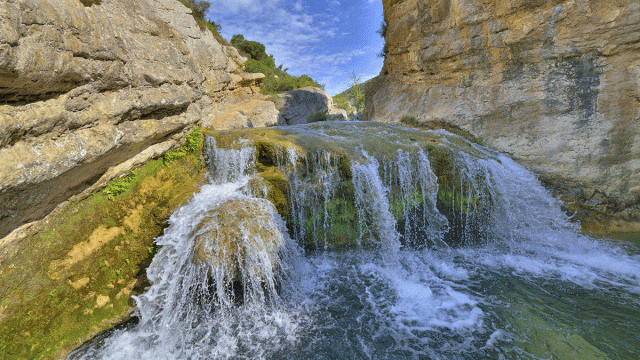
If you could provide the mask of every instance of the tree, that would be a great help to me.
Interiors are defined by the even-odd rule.
[[[364,109],[364,94],[361,90],[361,78],[356,75],[354,70],[352,72],[351,80],[352,84],[351,89],[352,89],[351,94],[351,100],[355,107],[357,112],[362,112]]]
[[[275,67],[275,61],[272,56],[266,54],[265,46],[259,42],[246,40],[243,35],[239,34],[234,34],[231,39],[231,44],[241,51],[248,55],[252,59],[269,63],[273,62],[274,63],[273,67]]]

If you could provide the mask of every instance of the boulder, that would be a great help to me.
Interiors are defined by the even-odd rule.
[[[207,128],[218,130],[223,130],[258,127],[265,127],[285,124],[281,119],[277,110],[273,102],[256,99],[248,99],[248,100],[230,103],[220,107],[221,108],[208,114],[203,118],[202,125]]]
[[[583,227],[598,231],[640,231],[640,137],[640,3],[630,0],[611,2],[578,2],[569,0],[512,1],[502,2],[407,0],[383,2],[385,18],[385,62],[381,74],[366,86],[365,120],[396,123],[405,115],[412,116],[419,122],[442,121],[458,125],[536,172],[548,186],[583,214]],[[591,220],[604,217],[615,219],[609,223]]]
[[[346,110],[338,108],[333,108],[332,110],[328,112],[327,117],[327,121],[346,121],[348,120],[348,116]]]
[[[276,108],[280,113],[286,124],[290,125],[303,124],[309,122],[309,117],[319,112],[329,113],[333,108],[333,99],[325,90],[313,87],[305,87],[291,91],[279,93],[276,102]]]
[[[226,274],[248,275],[260,277],[273,274],[278,270],[281,259],[280,254],[286,244],[282,226],[275,208],[268,200],[253,198],[234,198],[221,203],[214,209],[209,211],[194,230],[194,261],[198,264],[208,266],[221,271]]]

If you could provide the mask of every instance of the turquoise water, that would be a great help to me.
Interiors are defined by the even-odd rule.
[[[241,150],[217,150],[216,168],[225,170],[171,218],[167,232],[155,241],[162,247],[147,272],[154,285],[136,300],[138,323],[111,332],[88,343],[70,355],[71,359],[634,359],[640,358],[640,243],[628,240],[593,239],[578,233],[560,208],[560,203],[543,189],[533,174],[501,155],[479,147],[486,157],[458,156],[460,171],[468,176],[467,194],[490,193],[491,212],[481,225],[482,239],[460,242],[462,246],[444,246],[447,220],[435,207],[427,207],[414,221],[414,226],[427,226],[419,232],[436,246],[414,246],[405,238],[417,234],[402,231],[390,213],[395,199],[403,198],[391,192],[394,183],[411,190],[420,187],[433,198],[438,189],[425,152],[401,152],[393,158],[376,159],[363,148],[361,161],[351,165],[357,207],[363,224],[375,224],[361,230],[361,236],[375,246],[358,246],[340,250],[323,249],[302,251],[295,231],[281,229],[286,245],[278,259],[277,293],[246,292],[242,302],[221,301],[234,294],[229,292],[216,297],[209,292],[213,279],[228,281],[218,269],[198,267],[193,261],[194,229],[206,213],[219,208],[226,200],[254,197],[248,187],[253,150],[249,146]],[[317,167],[322,170],[321,183],[305,184],[306,178],[297,177],[291,189],[294,209],[303,209],[311,198],[328,202],[338,171],[328,160]],[[309,131],[328,137],[337,125],[297,127],[299,135]],[[358,124],[351,125],[350,136],[358,136]],[[327,159],[329,155],[315,154],[314,159]],[[382,132],[393,132],[393,128],[381,126]],[[372,137],[373,131],[366,131],[361,136]],[[358,143],[358,139],[349,138],[349,144]],[[274,213],[274,223],[283,221]]]

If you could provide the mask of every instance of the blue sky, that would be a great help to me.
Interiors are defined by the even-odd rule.
[[[379,74],[384,61],[376,55],[382,51],[383,39],[376,33],[383,19],[381,0],[335,0],[313,1],[291,0],[208,0],[211,4],[207,17],[222,26],[221,35],[229,41],[233,34],[242,33],[247,40],[258,41],[266,45],[266,53],[273,54],[277,65],[283,64],[290,74],[298,76],[305,73],[323,85],[332,96],[349,88],[352,71],[364,81]]]

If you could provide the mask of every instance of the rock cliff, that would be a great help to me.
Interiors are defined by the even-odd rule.
[[[208,30],[201,30],[188,9],[176,0],[111,0],[87,7],[78,0],[9,0],[0,3],[0,239],[23,224],[40,219],[62,202],[93,184],[111,167],[124,162],[156,144],[170,148],[181,135],[227,99],[250,95],[263,76],[244,73],[242,64],[244,60],[233,48],[220,45]]]
[[[444,121],[458,125],[537,172],[542,180],[577,211],[585,230],[598,232],[617,231],[640,231],[640,2],[627,0],[614,1],[564,0],[507,1],[485,0],[383,0],[385,21],[385,65],[380,75],[367,86],[366,119],[384,122],[398,122],[403,115],[415,116],[419,122]]]

